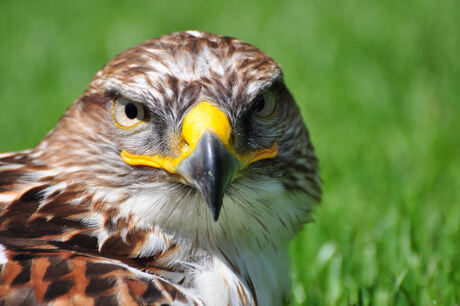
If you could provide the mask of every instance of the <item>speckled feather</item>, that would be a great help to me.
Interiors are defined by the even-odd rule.
[[[320,200],[321,192],[317,160],[307,131],[293,99],[283,82],[280,68],[274,60],[253,46],[233,38],[193,31],[171,34],[145,42],[118,55],[97,73],[85,92],[72,104],[52,131],[34,149],[0,155],[0,305],[39,304],[68,305],[280,305],[288,291],[287,243],[309,218],[311,207]],[[174,141],[180,133],[182,122],[189,109],[202,100],[211,101],[228,116],[232,129],[232,139],[236,152],[242,154],[278,143],[279,152],[276,158],[258,161],[241,170],[228,188],[219,220],[214,222],[202,197],[194,188],[184,184],[178,176],[156,168],[128,165],[120,158],[120,150],[127,149],[136,154],[175,154]],[[148,111],[148,122],[130,130],[118,129],[112,121],[111,108],[113,99],[119,95],[142,104]],[[268,120],[259,120],[253,116],[254,98],[264,90],[271,90],[277,98],[276,116]]]

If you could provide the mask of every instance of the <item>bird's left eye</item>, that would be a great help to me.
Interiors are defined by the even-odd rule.
[[[145,113],[144,108],[142,104],[131,101],[123,97],[118,97],[114,99],[112,109],[112,114],[114,122],[119,128],[131,128],[135,126],[144,121],[145,117]]]
[[[253,100],[255,111],[255,115],[259,118],[265,119],[269,119],[273,117],[276,111],[276,99],[274,93],[270,90],[268,90],[259,95]]]

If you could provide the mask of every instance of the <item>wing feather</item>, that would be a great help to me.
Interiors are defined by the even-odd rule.
[[[80,305],[192,305],[196,303],[187,296],[180,287],[171,283],[157,275],[149,274],[133,268],[119,261],[76,251],[59,249],[55,246],[31,239],[23,239],[17,243],[12,243],[11,237],[0,237],[0,243],[4,246],[3,255],[7,258],[7,262],[0,266],[0,305],[37,305],[58,303]]]

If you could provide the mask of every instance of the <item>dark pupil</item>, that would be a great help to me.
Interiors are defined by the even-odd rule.
[[[265,103],[264,97],[262,95],[258,95],[254,100],[255,106],[255,111],[258,112],[262,111],[264,109]]]
[[[138,114],[137,107],[132,103],[127,103],[125,107],[125,112],[126,116],[130,119],[132,119],[136,118]]]

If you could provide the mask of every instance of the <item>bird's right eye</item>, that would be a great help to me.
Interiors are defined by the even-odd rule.
[[[119,96],[114,99],[112,107],[112,114],[113,120],[117,127],[124,129],[132,128],[145,121],[145,111],[143,105],[139,103],[131,101],[123,97]]]
[[[263,93],[258,95],[253,101],[255,114],[258,118],[265,119],[271,119],[274,115],[276,111],[276,98],[274,94],[271,90],[267,90]]]

